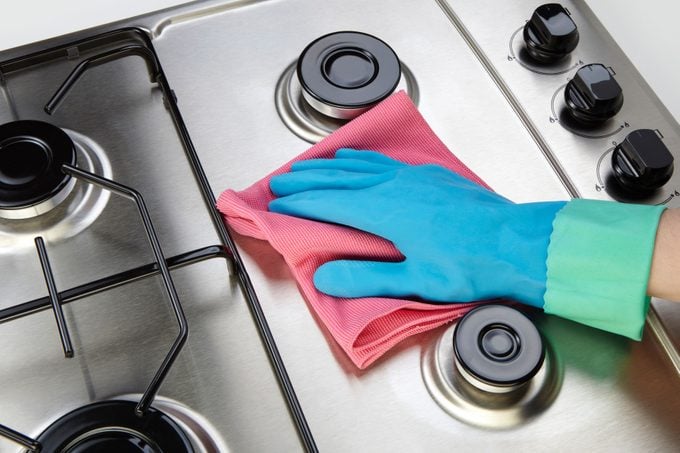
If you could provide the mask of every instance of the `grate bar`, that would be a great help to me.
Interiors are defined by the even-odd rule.
[[[40,443],[36,440],[29,437],[21,433],[7,427],[3,425],[0,425],[0,435],[26,448],[32,452],[40,452],[42,447]]]
[[[47,114],[52,115],[56,110],[71,89],[80,78],[88,69],[125,57],[135,55],[142,57],[147,64],[151,81],[153,84],[160,73],[160,67],[153,53],[143,46],[134,44],[114,49],[85,60],[78,64],[65,80],[45,106],[44,109]]]
[[[63,291],[59,293],[62,305],[69,303],[139,280],[159,274],[158,266],[154,263],[150,263],[141,266],[92,281]],[[223,258],[228,260],[229,256],[221,246],[213,245],[167,258],[168,267],[172,270],[177,269],[212,258]],[[50,297],[46,296],[0,310],[0,324],[24,317],[51,308]]]
[[[156,260],[165,287],[166,293],[169,298],[179,326],[179,333],[151,382],[145,391],[135,410],[138,416],[143,416],[149,408],[163,381],[186,341],[188,334],[188,324],[182,309],[166,260],[164,256],[148,210],[141,194],[136,190],[100,176],[64,163],[61,170],[72,176],[113,192],[131,200],[136,204],[144,225],[145,230]]]
[[[36,237],[35,242],[49,294],[49,297],[56,320],[64,352],[66,358],[73,358],[74,352],[67,325],[64,316],[61,304],[62,304],[56,285],[44,241],[42,237]]]

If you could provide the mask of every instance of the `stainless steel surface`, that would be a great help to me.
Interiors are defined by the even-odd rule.
[[[557,360],[553,348],[548,343],[545,361],[535,375],[520,387],[502,393],[488,385],[478,386],[482,382],[465,372],[464,368],[458,365],[452,346],[456,324],[446,329],[439,339],[427,348],[423,354],[421,364],[424,383],[434,399],[445,411],[463,422],[483,428],[498,429],[506,429],[519,426],[538,416],[550,407],[559,393],[564,372],[562,364]]]
[[[608,197],[596,189],[595,164],[613,139],[593,139],[574,135],[550,119],[550,98],[567,79],[531,72],[508,58],[510,38],[538,3],[526,2],[452,2],[453,8],[494,67],[505,65],[491,78],[467,36],[462,35],[436,1],[412,3],[395,0],[316,2],[312,0],[202,2],[119,24],[143,26],[153,34],[155,47],[215,194],[227,188],[243,189],[309,147],[280,119],[275,100],[276,83],[308,42],[329,32],[350,29],[380,35],[409,67],[418,86],[420,112],[447,146],[496,190],[518,202],[564,198],[573,195]],[[509,430],[481,430],[448,415],[431,396],[421,374],[421,361],[446,331],[446,327],[408,339],[364,372],[355,368],[309,310],[281,256],[262,241],[239,236],[238,244],[320,451],[448,451],[456,449],[676,451],[680,440],[680,378],[649,328],[640,344],[552,317],[535,318],[564,371],[561,388],[549,408]],[[63,360],[52,314],[45,312],[0,325],[0,381],[0,422],[34,436],[60,414],[90,401],[144,390],[177,329],[157,279],[145,279],[63,307],[76,349],[75,359]],[[236,451],[300,451],[300,445],[240,291],[221,260],[212,260],[171,272],[192,330],[188,342],[160,392],[202,414],[219,432],[227,447]],[[218,242],[160,95],[149,82],[142,60],[126,59],[96,68],[82,79],[51,121],[91,138],[107,152],[114,179],[137,188],[145,195],[166,256]],[[100,215],[76,236],[58,236],[47,244],[59,287],[68,287],[152,260],[133,208],[112,197]],[[40,70],[3,74],[0,121],[24,118],[46,119],[41,107],[80,57],[40,66]],[[659,128],[677,153],[677,127],[624,60],[611,60],[627,98],[619,119],[625,118],[631,127]],[[1,308],[44,295],[36,252],[16,247],[0,259]],[[577,50],[619,54],[582,3],[566,2],[583,34]],[[0,439],[0,452],[18,450]],[[3,53],[6,58],[28,52],[27,48]],[[634,104],[651,110],[637,116]]]

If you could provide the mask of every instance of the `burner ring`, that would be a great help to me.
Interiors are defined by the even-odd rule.
[[[57,451],[65,453],[81,453],[89,451],[105,452],[135,452],[152,453],[175,452],[194,452],[191,442],[185,433],[170,417],[152,407],[144,417],[135,416],[136,402],[115,400],[90,404],[79,408],[61,417],[46,429],[37,439],[43,447],[44,451]]]
[[[23,218],[47,211],[65,199],[73,185],[71,176],[61,172],[62,164],[76,165],[76,152],[74,143],[68,135],[59,128],[46,122],[30,120],[21,120],[0,125],[0,217],[9,218]],[[51,204],[36,211],[35,207],[49,200]],[[30,208],[31,214],[21,212],[24,208]]]
[[[154,453],[160,450],[156,443],[141,433],[130,429],[118,427],[108,427],[90,431],[83,434],[72,441],[64,448],[64,452],[73,453],[85,453],[93,451],[106,451],[119,452],[138,451],[146,453]]]
[[[313,41],[302,51],[297,63],[297,74],[302,87],[305,100],[314,108],[325,115],[341,119],[350,119],[359,115],[392,94],[397,86],[401,76],[401,69],[399,59],[391,47],[381,40],[365,33],[344,31],[328,34]]]

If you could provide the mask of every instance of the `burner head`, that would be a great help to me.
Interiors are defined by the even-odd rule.
[[[29,120],[21,120],[0,125],[0,218],[27,218],[45,213],[64,200],[72,188],[74,180],[68,175],[61,171],[62,164],[76,165],[75,145],[69,136],[60,128],[45,122]]]
[[[297,63],[297,75],[302,87],[303,97],[313,108],[325,115],[340,119],[351,119],[364,112],[393,93],[401,77],[401,69],[398,57],[388,45],[376,37],[361,32],[337,32],[320,37],[308,45],[301,54]]]
[[[193,452],[194,450],[188,437],[172,419],[158,410],[151,408],[144,417],[135,416],[136,403],[129,401],[106,401],[88,405],[77,409],[60,418],[47,428],[37,439],[41,444],[44,451],[70,453],[96,452],[101,453],[171,453]]]
[[[544,346],[539,332],[530,320],[517,310],[501,305],[485,305],[471,311],[458,322],[453,339],[457,367],[470,383],[481,390],[494,393],[505,393],[516,389],[531,379],[542,366],[544,358]]]

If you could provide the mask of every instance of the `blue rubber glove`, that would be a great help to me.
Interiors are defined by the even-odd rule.
[[[566,202],[548,202],[517,204],[445,168],[435,165],[408,165],[375,152],[340,149],[333,159],[316,159],[294,163],[291,172],[271,178],[270,188],[278,198],[269,204],[270,211],[353,227],[382,237],[392,242],[405,258],[400,262],[341,260],[328,262],[319,267],[314,276],[314,284],[320,291],[336,297],[418,297],[432,302],[451,303],[504,297],[542,308],[546,284],[546,257],[554,217]]]

